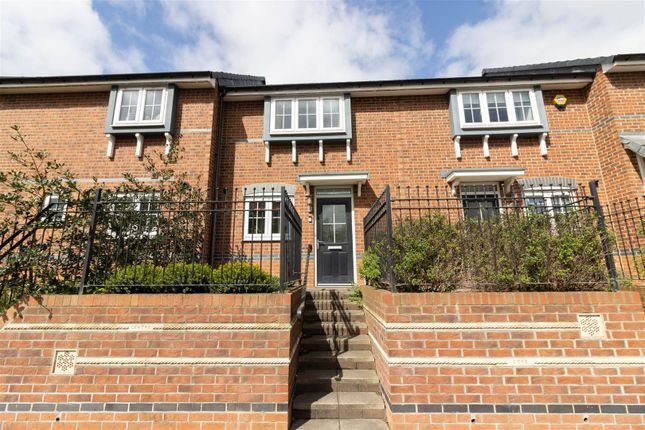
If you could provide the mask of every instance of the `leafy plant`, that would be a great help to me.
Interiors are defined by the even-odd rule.
[[[362,293],[359,286],[355,284],[349,289],[348,299],[362,308],[363,304],[363,300]]]
[[[603,250],[595,213],[587,210],[577,210],[562,214],[548,214],[526,213],[519,211],[506,213],[486,220],[471,219],[449,222],[445,216],[435,212],[418,219],[402,221],[393,231],[393,268],[398,291],[448,291],[455,288],[468,288],[499,291],[594,290],[608,289]],[[386,287],[384,280],[388,255],[383,242],[379,242],[366,251],[361,272],[371,286]]]
[[[279,278],[270,275],[259,267],[242,261],[233,261],[222,264],[212,272],[212,284],[209,289],[213,293],[225,293],[229,294],[250,293],[259,293],[276,292],[279,288]]]

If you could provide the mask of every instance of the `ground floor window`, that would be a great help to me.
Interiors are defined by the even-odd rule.
[[[500,197],[499,186],[496,184],[488,184],[482,183],[480,184],[464,184],[460,186],[460,196],[462,201],[464,212],[464,216],[467,218],[483,220],[498,216],[500,212]]]
[[[549,188],[543,188],[537,187],[524,192],[524,201],[527,209],[535,213],[556,215],[557,214],[563,214],[575,209],[575,190],[564,188],[559,189]]]
[[[244,239],[250,241],[275,241],[280,240],[280,200],[279,196],[260,197],[245,197],[244,210]]]
[[[55,223],[64,221],[66,217],[67,209],[67,202],[61,200],[60,195],[51,193],[45,196],[43,203],[42,209],[48,209],[48,213],[43,215],[43,219],[49,219],[50,221]],[[53,212],[53,215],[49,215]]]

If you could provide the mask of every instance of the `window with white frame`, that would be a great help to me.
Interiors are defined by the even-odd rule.
[[[277,134],[327,132],[343,132],[345,127],[344,120],[344,100],[342,96],[330,96],[326,97],[311,97],[276,99],[271,101],[271,134]]]
[[[534,90],[530,89],[511,90],[467,91],[458,93],[458,101],[461,124],[463,128],[475,127],[480,128],[490,127],[527,126],[539,125],[536,99]]]
[[[116,194],[107,207],[109,212],[107,216],[107,233],[114,237],[118,236],[125,237],[152,237],[158,234],[159,227],[160,205],[158,196],[153,193],[143,192],[135,192],[133,193],[120,193]]]
[[[280,195],[270,196],[246,196],[244,203],[244,240],[249,241],[275,241],[280,240]]]
[[[533,187],[524,191],[524,200],[526,208],[532,212],[542,214],[564,214],[576,208],[575,197],[575,189],[571,188],[541,187]]]
[[[460,195],[462,202],[465,218],[485,220],[498,216],[500,212],[500,194],[498,184],[486,183],[480,183],[478,184],[464,184],[460,185]]]
[[[167,88],[121,88],[117,93],[113,122],[113,126],[150,125],[164,123],[165,112],[165,108],[167,97]]]
[[[61,222],[65,220],[67,211],[67,202],[61,201],[60,196],[52,193],[45,196],[42,208],[48,210],[48,213],[44,214],[42,219],[44,220],[47,219],[53,222]]]

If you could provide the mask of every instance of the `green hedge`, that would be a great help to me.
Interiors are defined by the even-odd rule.
[[[87,292],[101,294],[148,293],[211,293],[226,294],[249,293],[267,293],[279,291],[279,278],[271,276],[259,267],[245,262],[228,262],[214,269],[207,264],[178,262],[164,266],[148,264],[141,264],[131,265],[120,268],[105,280],[104,286],[94,287]]]
[[[364,255],[360,272],[368,284],[389,289],[388,278],[390,252],[398,291],[448,291],[461,288],[495,291],[543,291],[608,290],[603,251],[595,214],[587,211],[577,211],[558,215],[511,213],[483,221],[469,219],[450,222],[442,213],[432,212],[422,218],[399,223],[393,232],[393,247],[391,251],[384,240],[374,241]]]

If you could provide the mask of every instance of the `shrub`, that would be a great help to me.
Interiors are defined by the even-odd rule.
[[[279,287],[279,278],[270,275],[259,267],[245,262],[232,261],[221,265],[212,271],[212,284],[209,289],[213,293],[226,293],[230,294],[245,293],[265,293],[278,291]]]
[[[509,212],[486,220],[468,219],[450,223],[442,214],[432,213],[417,220],[405,220],[394,229],[392,254],[398,291],[448,291],[457,287],[465,287],[495,291],[604,290],[608,288],[602,244],[595,213],[583,210],[557,215],[516,212]],[[381,242],[366,251],[360,273],[371,286],[384,287],[385,269],[388,255]]]
[[[368,285],[376,285],[381,277],[382,273],[381,268],[381,259],[376,251],[376,247],[373,243],[372,246],[365,251],[359,269],[359,273],[365,280]]]
[[[104,286],[92,288],[89,292],[97,294],[158,293],[258,293],[276,292],[279,288],[279,278],[270,276],[257,266],[242,262],[228,262],[213,270],[208,264],[177,262],[164,267],[150,264],[143,264],[131,265],[120,268],[106,279]]]
[[[461,269],[458,241],[458,229],[454,224],[450,224],[446,218],[438,213],[432,212],[426,216],[400,224],[393,232],[394,250],[393,248],[394,272],[397,283],[401,285],[403,290],[408,289],[426,291],[445,291],[455,288],[458,282]]]

